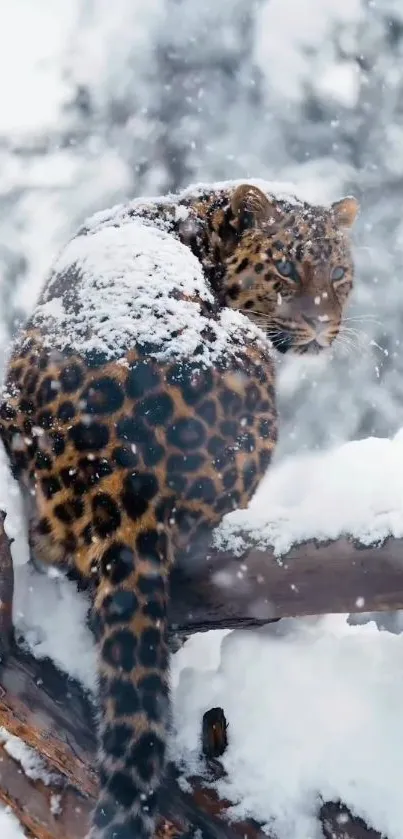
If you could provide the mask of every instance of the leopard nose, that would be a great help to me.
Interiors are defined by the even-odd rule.
[[[313,316],[309,315],[303,315],[303,318],[306,324],[317,333],[320,333],[328,328],[328,326],[330,319],[328,315],[317,315]]]
[[[304,321],[309,329],[313,334],[314,339],[322,346],[327,346],[331,341],[329,333],[329,323],[330,319],[328,315],[317,316],[303,315]]]
[[[304,315],[303,317],[306,324],[311,328],[316,331],[317,331],[319,325],[318,322],[318,318],[316,317]]]

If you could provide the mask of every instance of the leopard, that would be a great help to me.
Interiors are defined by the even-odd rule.
[[[32,556],[47,567],[70,570],[88,587],[97,658],[98,754],[99,792],[88,830],[88,839],[148,839],[155,831],[171,721],[169,671],[169,591],[174,568],[192,568],[192,556],[205,549],[224,516],[248,505],[271,462],[277,442],[276,365],[283,354],[315,355],[329,349],[338,336],[355,277],[350,233],[360,205],[349,195],[328,205],[311,203],[291,195],[275,192],[262,180],[200,184],[156,198],[137,198],[88,218],[55,259],[32,312],[15,337],[9,352],[0,405],[0,437],[24,501]]]

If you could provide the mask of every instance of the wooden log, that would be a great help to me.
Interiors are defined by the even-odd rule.
[[[34,747],[38,755],[45,759],[46,770],[54,776],[47,785],[40,779],[28,779],[14,758],[0,744],[0,800],[13,809],[24,827],[31,831],[37,839],[84,839],[90,812],[96,798],[97,784],[94,766],[96,744],[93,711],[89,699],[76,682],[58,671],[48,659],[37,660],[18,649],[14,649],[0,672],[1,695],[0,700],[0,722],[7,731],[19,737],[27,746]],[[264,835],[258,826],[248,822],[239,822],[234,826],[220,820],[220,803],[214,794],[203,786],[203,778],[192,778],[194,793],[184,792],[178,783],[176,769],[171,766],[168,770],[161,802],[161,817],[157,834],[159,839],[167,836],[185,836],[199,828],[206,838],[225,839],[238,835],[247,835],[254,839],[263,839]],[[52,812],[51,800],[57,801],[57,812]]]
[[[77,787],[73,788],[68,785],[64,777],[53,772],[53,779],[51,783],[46,783],[40,778],[29,778],[16,758],[11,756],[2,744],[0,750],[0,798],[3,804],[11,808],[19,819],[25,830],[38,839],[66,839],[66,837],[84,837],[83,824],[87,823],[89,818],[89,799],[79,794]]]
[[[282,616],[314,614],[339,611],[396,609],[403,605],[403,578],[402,545],[399,540],[389,540],[377,548],[362,548],[346,538],[333,543],[310,543],[294,548],[281,563],[269,552],[252,547],[240,560],[228,554],[211,554],[203,574],[196,568],[191,580],[182,570],[174,574],[170,620],[173,633],[185,634],[220,627],[259,625]],[[94,714],[89,698],[78,684],[59,672],[50,661],[35,659],[14,645],[0,672],[0,725],[38,752],[52,776],[46,783],[41,777],[27,778],[14,755],[7,752],[7,743],[0,743],[0,800],[12,807],[23,825],[37,839],[83,839],[96,794]],[[220,800],[209,784],[223,773],[216,760],[206,762],[207,775],[189,778],[189,790],[184,790],[178,780],[175,767],[169,766],[161,801],[161,817],[157,833],[158,839],[189,838],[199,829],[205,839],[233,839],[237,836],[258,839],[266,836],[254,820],[227,821],[229,802]],[[380,839],[380,835],[354,816],[340,802],[324,802],[318,814],[326,839]],[[8,568],[9,543],[0,527],[0,563]],[[8,630],[6,620],[1,627]],[[59,808],[51,806],[57,800]]]
[[[0,745],[0,801],[12,808],[24,827],[38,839],[84,839],[90,812],[96,796],[97,783],[94,771],[95,739],[93,709],[88,698],[77,683],[58,671],[48,659],[38,660],[15,648],[0,672],[0,723],[12,734],[17,736],[27,745],[35,748],[51,778],[45,783],[41,777],[34,779],[27,777],[15,758],[7,752],[4,745]],[[253,819],[228,821],[229,801],[220,799],[210,784],[224,775],[222,767],[215,759],[206,762],[206,775],[188,777],[188,790],[183,789],[174,766],[169,766],[161,800],[161,815],[156,839],[187,839],[200,829],[204,839],[262,839],[267,836]],[[369,828],[339,803],[325,802],[318,813],[327,839],[380,839],[380,834]]]
[[[172,629],[180,634],[219,628],[230,628],[261,625],[278,618],[323,614],[396,610],[403,608],[403,539],[388,539],[378,546],[365,546],[353,539],[344,536],[333,542],[308,541],[295,546],[279,560],[270,549],[262,550],[253,545],[238,559],[229,552],[210,552],[208,562],[191,572],[178,571],[173,575],[170,616]]]

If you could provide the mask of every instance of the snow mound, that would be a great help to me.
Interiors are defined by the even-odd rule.
[[[403,839],[403,799],[401,793],[401,743],[403,736],[403,637],[379,631],[374,623],[358,627],[348,626],[345,616],[329,616],[321,619],[287,620],[259,630],[208,634],[204,639],[192,638],[176,656],[173,664],[175,738],[172,744],[172,755],[191,771],[197,766],[202,713],[217,705],[224,709],[228,723],[229,747],[222,760],[229,777],[218,784],[219,794],[235,803],[230,814],[240,818],[253,817],[262,822],[270,833],[282,839],[320,839],[321,833],[315,818],[323,800],[342,800],[353,812],[390,839]]]
[[[285,460],[270,469],[247,509],[230,513],[215,534],[216,546],[240,554],[245,549],[247,540],[255,540],[260,547],[273,547],[276,555],[281,556],[295,544],[309,539],[326,540],[348,535],[367,545],[382,542],[389,536],[399,538],[403,536],[403,429],[393,439],[375,438],[349,442],[322,453],[297,456]]]

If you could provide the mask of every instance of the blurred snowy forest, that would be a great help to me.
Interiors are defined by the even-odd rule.
[[[140,194],[156,194],[195,182],[253,176],[296,183],[313,200],[332,200],[349,191],[357,195],[363,208],[355,231],[357,270],[356,290],[348,324],[351,329],[349,349],[338,348],[329,362],[282,361],[280,394],[283,419],[280,453],[347,439],[395,432],[403,423],[403,293],[403,4],[402,0],[174,0],[15,0],[0,8],[0,354],[19,323],[32,306],[51,260],[88,213]]]

